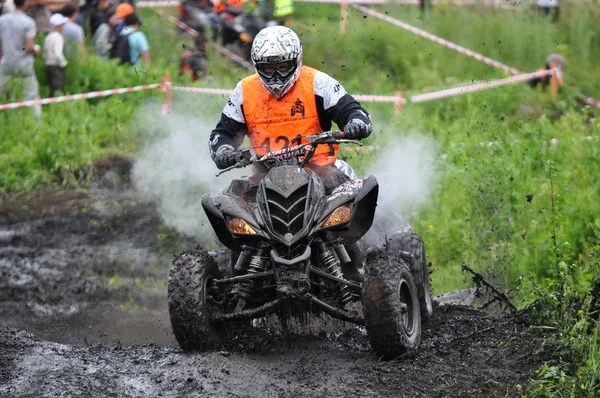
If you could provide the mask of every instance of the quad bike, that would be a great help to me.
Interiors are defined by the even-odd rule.
[[[414,281],[428,278],[425,267],[415,261],[416,255],[402,250],[376,250],[365,259],[359,241],[372,225],[379,190],[376,178],[352,179],[342,184],[326,196],[321,178],[306,166],[318,146],[345,143],[362,144],[356,141],[342,139],[340,132],[326,132],[307,138],[308,143],[256,157],[249,149],[241,151],[242,160],[222,172],[251,165],[262,166],[269,170],[259,184],[255,196],[248,197],[244,180],[234,180],[225,193],[204,195],[202,205],[220,242],[231,250],[231,258],[221,270],[210,254],[202,250],[186,251],[175,260],[169,275],[168,298],[171,323],[176,338],[183,351],[217,349],[236,329],[243,328],[250,320],[270,314],[327,314],[335,318],[365,326],[373,350],[383,356],[394,359],[419,345],[421,334],[421,308],[427,305]],[[351,309],[356,301],[362,303],[362,312]],[[418,254],[423,245],[416,244],[413,251]],[[359,271],[366,262],[364,274]]]
[[[179,4],[178,9],[178,14],[179,20],[191,28],[202,34],[207,34],[208,27],[213,33],[214,37],[219,27],[219,22],[217,16],[212,11],[212,7],[210,3],[204,4],[201,2],[191,0],[187,0]],[[185,32],[182,28],[177,27],[178,34],[184,34]]]
[[[226,46],[230,45],[233,52],[239,56],[250,62],[251,60],[251,49],[254,38],[260,30],[266,27],[278,25],[278,22],[274,21],[265,22],[261,17],[255,14],[246,12],[243,12],[230,19],[224,19],[221,21],[222,37],[222,45]]]

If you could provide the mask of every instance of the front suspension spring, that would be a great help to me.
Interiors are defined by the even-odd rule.
[[[344,278],[340,265],[341,264],[338,258],[328,249],[326,249],[320,253],[320,258],[321,262],[324,266],[327,272],[336,277],[341,279],[345,279]],[[339,283],[340,293],[342,303],[344,304],[348,302],[352,299],[352,296],[347,285],[345,284]]]
[[[264,250],[260,249],[256,255],[251,256],[247,272],[249,274],[255,274],[260,273],[265,271],[265,265],[267,258],[262,256]],[[242,283],[240,287],[239,292],[242,297],[247,300],[251,299],[253,296],[255,291],[254,284],[254,280],[249,280]]]

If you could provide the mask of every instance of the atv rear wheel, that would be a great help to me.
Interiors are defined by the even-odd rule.
[[[420,307],[422,321],[427,321],[433,312],[432,298],[430,285],[429,270],[427,262],[423,240],[418,234],[412,233],[402,233],[392,238],[392,249],[401,250],[408,252],[413,255],[414,259],[413,277],[417,290]]]
[[[396,358],[417,347],[420,341],[421,333],[421,319],[417,291],[412,274],[403,260],[399,252],[386,252],[368,260],[367,272],[362,292],[362,302],[366,328],[372,348],[379,354],[386,358]]]
[[[168,285],[168,301],[171,324],[175,336],[180,346],[184,351],[201,350],[207,350],[217,348],[221,343],[221,336],[210,315],[210,306],[207,302],[207,293],[213,286],[212,280],[220,278],[220,272],[214,260],[206,251],[192,250],[185,252],[176,258],[170,271]]]

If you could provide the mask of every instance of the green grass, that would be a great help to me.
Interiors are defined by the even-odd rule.
[[[568,243],[575,256],[585,261],[589,246],[590,224],[599,215],[599,141],[581,141],[582,136],[599,136],[598,111],[580,109],[573,98],[581,91],[600,98],[600,72],[593,67],[599,57],[597,11],[585,4],[564,6],[560,24],[554,24],[525,9],[517,14],[507,10],[438,6],[423,18],[415,7],[385,6],[377,9],[526,72],[542,67],[546,56],[557,51],[567,56],[566,85],[561,88],[561,100],[555,103],[545,94],[520,84],[422,104],[407,104],[400,116],[394,115],[392,104],[364,104],[375,120],[375,133],[366,143],[380,146],[414,132],[434,139],[439,145],[440,156],[434,161],[439,175],[430,200],[408,219],[427,244],[429,257],[435,265],[434,290],[438,293],[465,286],[464,278],[457,271],[464,261],[487,273],[499,284],[512,285],[520,274],[553,279],[552,255],[551,202],[548,163],[553,162],[555,187],[563,218],[555,232],[560,244]],[[161,134],[163,125],[149,126],[142,119],[154,117],[164,96],[156,90],[45,106],[43,119],[36,125],[28,108],[0,112],[3,139],[0,143],[0,191],[29,191],[43,185],[87,183],[90,163],[105,153],[119,151],[137,152],[153,134]],[[400,90],[410,94],[445,88],[470,81],[504,77],[508,74],[386,23],[351,9],[347,36],[339,34],[339,5],[297,4],[296,29],[305,43],[305,64],[319,68],[337,78],[350,93],[390,95]],[[189,82],[176,76],[182,42],[191,43],[191,38],[176,36],[174,25],[147,8],[140,11],[151,46],[152,68],[145,74],[91,57],[87,66],[73,60],[68,68],[68,94],[158,82],[169,71],[178,85]],[[215,123],[226,98],[175,92],[175,105]],[[209,58],[212,77],[204,86],[232,88],[248,71],[228,61],[211,48]],[[344,153],[359,171],[364,171],[376,153]],[[44,82],[42,61],[35,62],[41,86]],[[481,142],[497,141],[495,147],[480,146]],[[549,144],[552,137],[561,141],[558,145]],[[41,88],[41,97],[47,97],[47,88]]]

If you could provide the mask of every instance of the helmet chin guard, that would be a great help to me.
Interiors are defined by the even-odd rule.
[[[276,98],[281,98],[293,87],[299,76],[302,65],[302,44],[297,34],[287,27],[281,26],[275,26],[262,29],[255,38],[252,46],[251,55],[255,68],[256,72],[263,87]]]

